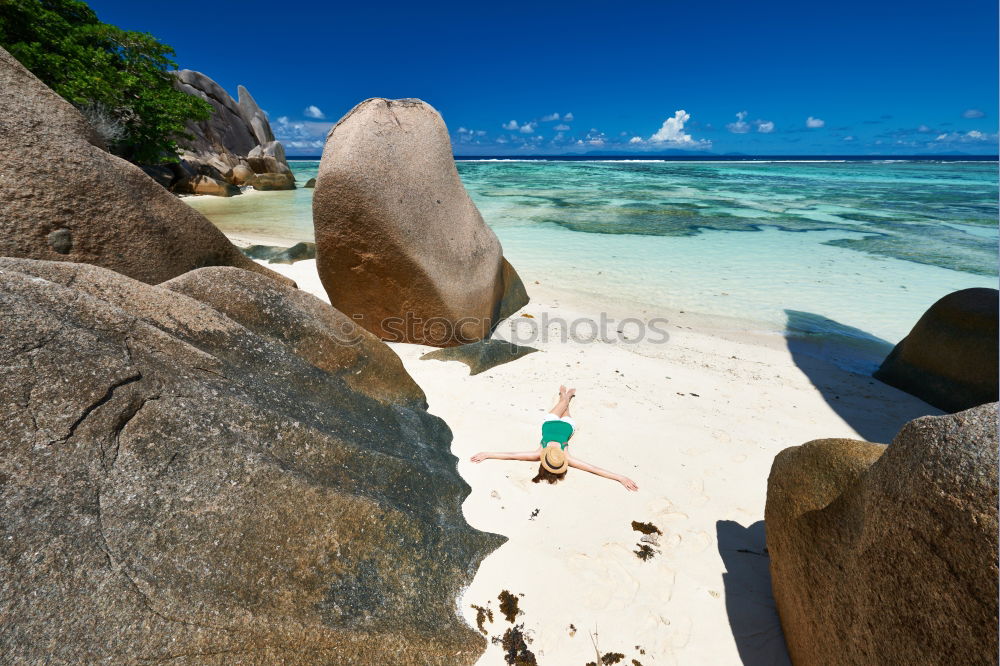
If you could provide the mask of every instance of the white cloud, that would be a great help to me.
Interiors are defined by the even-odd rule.
[[[697,148],[711,148],[711,142],[704,140],[694,140],[691,135],[684,132],[684,126],[691,116],[684,110],[677,110],[673,116],[666,119],[659,130],[646,140],[650,144],[661,146],[665,144],[674,147]],[[630,143],[640,143],[631,140]]]
[[[633,136],[629,141],[630,144],[640,144],[644,143],[644,140],[639,136]]]
[[[769,133],[773,132],[775,125],[773,121],[756,120],[754,123],[759,133]]]
[[[575,119],[573,113],[570,112],[565,114],[564,113],[563,120],[567,122],[571,122]]]
[[[968,109],[963,112],[962,116],[965,118],[974,119],[981,118],[985,116],[984,112],[978,109]]]
[[[302,150],[307,149],[311,150],[323,148],[325,142],[319,138],[315,140],[307,141],[297,140],[281,142],[290,149]]]
[[[536,127],[537,127],[537,123],[533,122],[529,122],[520,126],[519,131],[522,133],[529,134],[533,133]]]
[[[971,130],[963,134],[959,132],[944,133],[937,136],[935,141],[943,142],[964,143],[995,142],[997,139],[997,134],[991,134],[982,132],[978,130]]]
[[[554,113],[543,116],[541,119],[541,122],[548,122],[557,121],[561,119],[561,115],[558,113]]]
[[[334,123],[327,121],[292,121],[286,116],[281,116],[274,121],[271,126],[276,138],[288,149],[311,149],[324,146],[325,138]]]
[[[519,129],[519,125],[516,120],[510,120],[509,122],[502,125],[502,128],[506,130],[511,130],[511,131]]]
[[[809,116],[806,121],[806,126],[809,128],[821,128],[825,126],[825,121],[821,119]]]
[[[571,127],[570,126],[563,123],[560,124],[553,127],[554,130],[560,132],[570,131]]]
[[[746,110],[736,113],[737,121],[726,125],[726,128],[731,132],[740,134],[749,132],[750,126],[745,121],[747,114]]]
[[[931,128],[924,124],[922,124],[917,128],[917,132],[924,133],[931,132]]]
[[[303,112],[305,116],[310,118],[317,119],[325,119],[325,115],[316,105],[307,106]]]
[[[472,131],[464,127],[459,127],[457,131],[460,134],[472,133],[470,132]]]
[[[854,136],[850,135],[843,137],[843,141],[848,142],[852,141],[854,140]]]
[[[501,144],[505,144],[508,142],[506,138],[502,137],[498,137],[496,140],[496,143]]]

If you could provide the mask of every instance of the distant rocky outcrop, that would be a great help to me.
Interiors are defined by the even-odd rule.
[[[911,331],[892,351],[874,375],[877,379],[911,394],[945,411],[954,412],[998,400],[998,348],[1000,344],[998,325],[1000,291],[987,288],[972,288],[951,293],[934,303],[919,320]]]
[[[381,338],[443,346],[463,344],[487,337],[502,317],[527,303],[527,295],[515,271],[504,260],[499,241],[484,221],[462,185],[455,166],[448,131],[439,113],[421,100],[392,100],[377,98],[360,103],[338,122],[326,139],[313,204],[319,274],[332,303],[347,314],[360,316],[360,323]]]
[[[178,138],[183,174],[168,185],[175,192],[214,194],[222,192],[224,185],[250,185],[258,189],[295,189],[295,183],[281,143],[276,141],[266,116],[243,85],[238,87],[238,102],[212,79],[202,73],[190,70],[181,70],[175,73],[177,89],[207,101],[214,109],[208,120],[188,123],[187,130],[191,138]],[[212,189],[204,179],[209,179],[218,183],[218,187]],[[201,178],[201,192],[197,186],[196,178]]]
[[[501,339],[486,339],[459,346],[436,350],[423,354],[419,359],[424,360],[457,361],[463,363],[470,368],[470,375],[475,375],[503,364],[511,362],[539,350],[532,347],[518,345]]]
[[[792,661],[797,664],[928,664],[932,663],[995,664],[998,652],[997,553],[998,546],[997,403],[950,415],[918,418],[903,427],[890,446],[850,440],[818,440],[783,451],[775,458],[767,486],[766,529],[774,595]]]
[[[0,206],[0,256],[19,257],[96,264],[148,283],[162,282],[195,268],[213,265],[231,265],[285,279],[244,257],[206,218],[164,190],[137,167],[108,153],[83,116],[22,66],[6,50],[0,49]]]
[[[316,255],[316,247],[314,243],[306,242],[301,242],[289,247],[258,245],[252,245],[241,250],[247,257],[258,260],[266,260],[270,263],[291,264],[301,260],[314,259]]]
[[[4,453],[0,460],[0,556],[4,569],[0,608],[3,654],[10,663],[233,663],[472,664],[486,647],[483,638],[459,619],[455,600],[484,557],[504,540],[468,527],[460,509],[469,488],[457,474],[447,425],[427,412],[423,394],[386,346],[317,298],[233,267],[200,269],[153,287],[104,269],[78,264],[0,259],[0,362],[5,376],[0,392]]]

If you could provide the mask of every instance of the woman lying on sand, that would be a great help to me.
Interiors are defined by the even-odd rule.
[[[480,452],[471,457],[471,462],[478,463],[490,459],[532,461],[540,461],[538,473],[532,480],[535,484],[543,480],[552,484],[564,479],[569,467],[574,467],[607,478],[617,481],[630,491],[635,491],[639,488],[631,479],[595,466],[573,457],[567,452],[568,443],[575,431],[575,425],[569,414],[569,405],[577,390],[560,386],[558,402],[543,419],[540,447],[534,451],[514,452]]]

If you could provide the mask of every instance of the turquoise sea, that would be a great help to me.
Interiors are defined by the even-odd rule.
[[[534,281],[574,292],[613,311],[637,305],[651,315],[679,310],[731,318],[745,328],[782,333],[898,342],[933,301],[954,290],[976,286],[998,286],[997,162],[867,161],[740,162],[459,160],[458,170],[473,199],[529,287]],[[311,189],[292,192],[257,192],[230,199],[203,197],[185,199],[225,231],[311,241]],[[292,161],[292,167],[300,184],[317,173],[317,161]]]

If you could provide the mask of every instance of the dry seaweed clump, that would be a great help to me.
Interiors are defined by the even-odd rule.
[[[498,596],[500,603],[500,611],[505,617],[509,623],[514,623],[517,615],[521,614],[518,604],[518,597],[504,589]]]
[[[631,525],[633,530],[646,535],[653,534],[662,535],[662,531],[658,527],[653,524],[648,522],[632,521]]]
[[[621,653],[616,653],[608,652],[601,656],[601,664],[606,666],[616,664],[622,661],[625,657],[625,655]]]
[[[523,632],[523,624],[508,628],[501,640],[495,637],[493,639],[494,643],[501,642],[504,652],[504,659],[507,664],[513,666],[537,666],[536,656],[528,648],[526,638]]]
[[[477,612],[476,621],[477,627],[482,634],[487,635],[488,633],[484,625],[486,621],[493,623],[494,617],[491,609],[487,607],[486,608],[473,604],[470,606]]]
[[[638,550],[633,551],[641,561],[647,561],[656,555],[656,551],[652,547],[647,544],[641,544]]]

